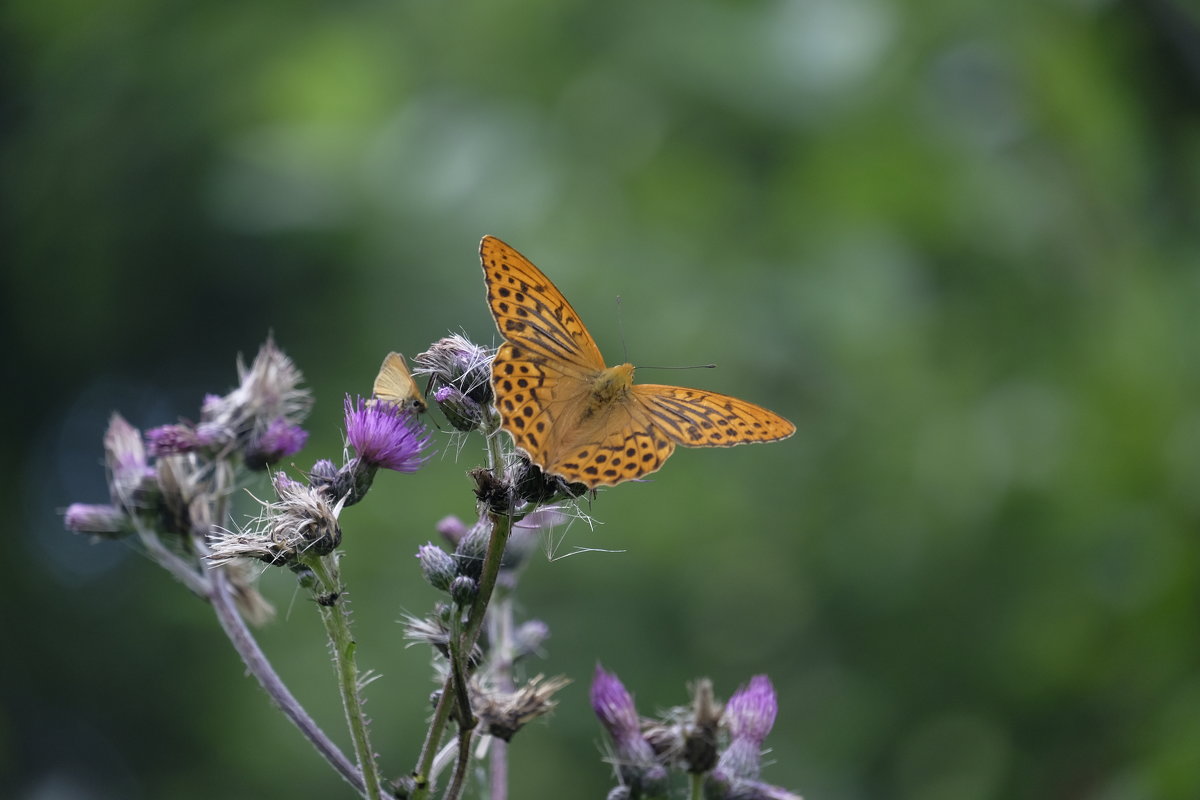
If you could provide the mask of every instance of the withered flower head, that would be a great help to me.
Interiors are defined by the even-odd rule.
[[[454,388],[478,405],[486,408],[492,403],[491,380],[491,363],[495,353],[491,350],[474,344],[461,335],[453,334],[436,342],[426,351],[417,355],[413,360],[417,365],[416,374],[431,374],[434,391],[445,386]]]
[[[327,494],[318,487],[306,486],[292,480],[282,473],[276,473],[274,483],[278,500],[271,503],[262,503],[263,510],[250,527],[242,531],[225,531],[212,537],[209,559],[218,565],[237,558],[257,559],[273,565],[289,564],[310,551],[319,555],[328,555],[340,544],[342,532],[337,520],[343,506],[340,501],[331,504]]]
[[[147,456],[140,432],[126,421],[120,414],[114,413],[111,417],[104,439],[105,463],[108,475],[110,493],[115,504],[123,508],[130,509],[142,505],[139,491],[148,478],[153,478],[154,472],[148,465]]]
[[[238,359],[239,385],[225,396],[208,395],[203,404],[201,422],[196,431],[204,440],[213,443],[236,440],[243,449],[248,448],[253,461],[260,464],[266,451],[279,452],[304,443],[294,429],[307,415],[312,403],[311,393],[300,385],[304,377],[295,365],[275,344],[269,336],[248,368]]]
[[[482,687],[475,681],[470,682],[472,710],[478,715],[488,733],[504,741],[509,741],[521,727],[551,711],[556,705],[553,695],[571,682],[563,676],[547,679],[538,674],[519,689],[509,692],[494,690]]]

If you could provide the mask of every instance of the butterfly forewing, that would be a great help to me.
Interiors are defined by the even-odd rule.
[[[584,370],[599,371],[606,366],[597,346],[577,314],[566,299],[540,270],[515,250],[496,238],[483,237],[480,248],[481,263],[485,272],[489,305],[501,334],[507,339],[549,359],[573,364]]]
[[[575,367],[551,361],[539,354],[528,352],[522,346],[507,342],[500,347],[493,363],[493,389],[496,406],[516,445],[526,452],[535,463],[545,471],[550,471],[548,455],[559,450],[563,432],[571,429],[574,415],[586,404],[586,383],[579,378]]]
[[[677,443],[686,446],[724,447],[747,443],[776,441],[791,436],[796,427],[789,421],[758,405],[726,395],[695,389],[662,385],[643,384],[632,387],[632,399],[644,408],[651,422]]]

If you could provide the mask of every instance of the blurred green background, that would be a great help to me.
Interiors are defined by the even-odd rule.
[[[772,446],[678,452],[652,482],[605,490],[587,509],[602,525],[569,527],[560,546],[624,550],[535,562],[524,577],[520,611],[552,626],[541,671],[574,677],[554,718],[521,732],[512,746],[514,798],[602,797],[611,783],[586,691],[596,660],[620,674],[645,712],[686,701],[685,681],[707,674],[724,697],[755,672],[772,676],[781,704],[765,778],[814,799],[1200,798],[1200,237],[1200,14],[1162,0],[987,3],[955,0],[761,0],[757,2],[253,2],[238,4],[8,0],[1,12],[4,386],[8,410],[0,481],[11,505],[0,682],[0,793],[21,799],[343,797],[350,794],[246,677],[207,609],[130,548],[66,534],[56,512],[72,501],[104,502],[101,435],[114,408],[142,428],[196,415],[202,395],[232,386],[236,353],[252,355],[269,330],[305,372],[317,400],[298,468],[340,453],[342,393],[365,392],[388,349],[414,354],[450,330],[494,343],[475,247],[484,232],[501,236],[546,270],[584,317],[611,361],[657,364],[719,363],[719,371],[642,374],[643,380],[701,385],[761,402],[798,422],[795,438]],[[467,470],[481,461],[477,441],[456,453],[441,436],[442,455],[416,476],[382,475],[367,502],[345,513],[345,559],[363,665],[384,674],[369,690],[375,744],[390,775],[412,767],[432,686],[425,651],[404,648],[397,619],[434,602],[411,557],[443,515],[473,513]],[[261,638],[286,680],[344,745],[338,704],[317,616],[284,575],[266,575],[263,588],[282,612]]]

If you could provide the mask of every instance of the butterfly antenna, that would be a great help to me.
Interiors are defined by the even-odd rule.
[[[638,371],[649,369],[676,370],[703,369],[707,369],[718,368],[714,362],[709,364],[705,364],[684,366],[637,366]]]

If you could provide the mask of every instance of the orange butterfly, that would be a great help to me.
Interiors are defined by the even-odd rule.
[[[598,347],[570,304],[542,272],[517,251],[495,237],[484,236],[479,250],[486,281],[488,302],[498,328],[507,341],[498,350],[491,369],[496,408],[516,445],[545,472],[593,488],[639,478],[658,470],[678,445],[717,447],[782,440],[796,432],[793,423],[760,406],[732,397],[698,389],[633,383],[634,365],[627,363],[607,368]]]

